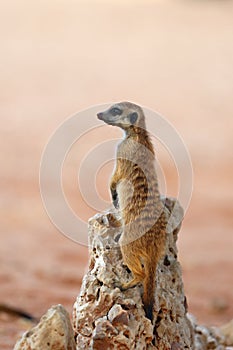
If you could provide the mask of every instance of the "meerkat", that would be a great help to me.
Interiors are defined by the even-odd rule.
[[[105,111],[97,114],[98,119],[102,120],[107,124],[120,127],[125,132],[125,136],[121,143],[117,146],[117,152],[115,168],[110,184],[111,195],[114,206],[119,209],[123,228],[123,232],[119,241],[124,264],[130,269],[133,275],[133,279],[129,282],[122,285],[122,289],[132,288],[139,283],[143,283],[143,292],[142,299],[146,316],[153,322],[153,309],[155,297],[156,271],[158,262],[165,252],[166,230],[167,221],[163,209],[163,205],[160,196],[156,171],[154,161],[154,151],[153,146],[146,128],[144,112],[140,106],[127,102],[122,102],[113,105]]]

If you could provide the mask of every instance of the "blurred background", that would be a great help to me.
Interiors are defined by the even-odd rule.
[[[233,318],[233,241],[232,184],[233,168],[232,157],[233,107],[232,103],[233,79],[233,20],[233,2],[225,0],[217,1],[147,0],[121,1],[86,0],[10,1],[0,3],[0,111],[1,115],[0,138],[1,189],[0,302],[19,307],[39,317],[53,304],[62,303],[70,312],[79,290],[82,277],[88,267],[88,249],[73,242],[61,234],[51,223],[42,204],[39,187],[39,167],[43,150],[53,132],[68,117],[93,105],[115,101],[128,100],[157,111],[172,123],[183,139],[189,150],[193,164],[194,178],[193,196],[179,236],[179,257],[183,270],[185,287],[190,312],[197,316],[198,322],[210,325],[221,325]],[[94,134],[82,145],[73,149],[64,171],[64,187],[72,207],[78,208],[84,220],[94,214],[93,210],[82,204],[77,182],[77,168],[81,158],[81,148],[87,150],[99,138],[98,134]],[[11,349],[21,331],[26,329],[28,324],[0,313],[0,348]],[[168,186],[168,195],[176,193],[177,183],[174,179],[174,168],[165,156],[160,156]],[[97,178],[97,188],[104,198],[109,201],[108,181],[112,168],[111,164],[102,169],[102,175]],[[120,133],[115,130],[103,129],[102,137],[105,132],[120,137]],[[88,173],[87,184],[94,180],[94,175]]]

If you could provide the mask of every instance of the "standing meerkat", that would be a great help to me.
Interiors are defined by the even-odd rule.
[[[115,104],[105,111],[97,114],[97,118],[110,125],[118,126],[124,130],[125,134],[124,138],[117,148],[117,156],[114,174],[111,179],[110,187],[114,206],[120,209],[123,231],[119,242],[124,262],[132,272],[134,278],[129,282],[122,285],[122,289],[127,289],[134,286],[139,283],[143,283],[143,294],[142,298],[146,315],[153,322],[153,311],[157,265],[159,260],[164,255],[166,236],[166,229],[167,221],[163,209],[163,204],[160,197],[156,172],[154,162],[154,150],[148,133],[146,129],[144,112],[141,107],[129,102],[123,102]]]

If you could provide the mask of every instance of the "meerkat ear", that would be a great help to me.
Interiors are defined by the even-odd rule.
[[[137,122],[138,116],[137,112],[134,112],[129,115],[130,122],[131,124],[135,124],[136,120]]]

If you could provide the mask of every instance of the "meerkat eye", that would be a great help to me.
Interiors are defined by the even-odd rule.
[[[123,114],[122,113],[122,109],[121,111],[118,107],[115,107],[111,108],[110,112],[112,116],[115,116]]]

